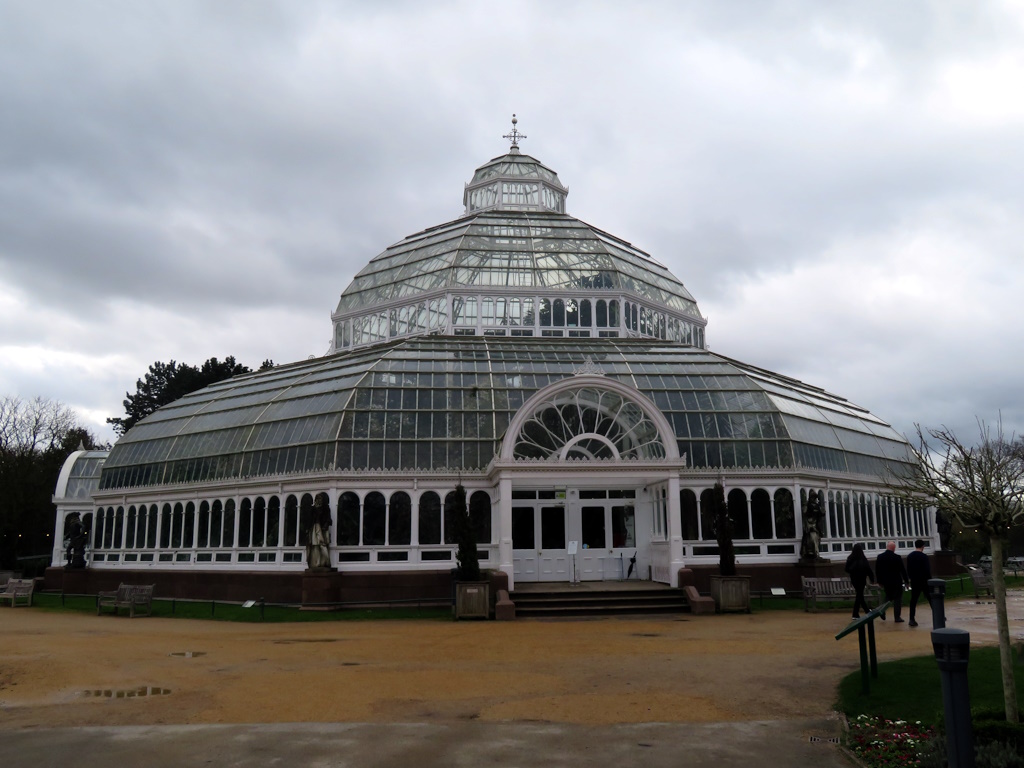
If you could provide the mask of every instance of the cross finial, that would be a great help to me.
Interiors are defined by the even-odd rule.
[[[502,136],[502,138],[509,139],[511,142],[511,151],[514,153],[518,152],[518,140],[528,138],[525,134],[520,133],[517,128],[518,119],[514,113],[512,119],[512,129],[510,133]]]

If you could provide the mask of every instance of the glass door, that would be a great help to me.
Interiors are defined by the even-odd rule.
[[[513,568],[516,580],[525,582],[548,581],[569,581],[569,565],[566,542],[566,511],[563,505],[544,505],[537,503],[529,505],[523,504],[512,507]]]
[[[566,508],[562,505],[556,506],[540,506],[538,510],[540,521],[540,581],[567,581],[569,577],[569,562],[566,539]]]

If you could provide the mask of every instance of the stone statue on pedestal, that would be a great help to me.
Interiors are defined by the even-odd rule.
[[[804,511],[803,518],[804,531],[801,546],[801,559],[807,561],[816,561],[820,559],[820,547],[821,531],[824,521],[824,514],[822,510],[818,493],[813,491],[809,495]]]
[[[330,539],[329,531],[332,524],[332,519],[324,495],[320,494],[315,498],[313,510],[313,521],[308,531],[306,553],[307,567],[311,570],[331,570],[331,563],[329,547]]]
[[[85,551],[88,540],[89,531],[85,529],[78,512],[74,512],[69,515],[66,521],[66,534],[64,542],[66,548],[67,568],[86,568]]]

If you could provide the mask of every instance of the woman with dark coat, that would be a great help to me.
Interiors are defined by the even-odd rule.
[[[863,543],[856,543],[846,562],[845,570],[849,575],[855,591],[855,600],[852,614],[853,618],[859,618],[859,610],[862,605],[865,612],[870,610],[863,595],[867,581],[875,582],[875,577],[869,562],[865,556]]]

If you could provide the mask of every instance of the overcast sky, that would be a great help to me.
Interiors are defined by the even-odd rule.
[[[506,151],[511,112],[519,115],[524,150],[557,171],[569,189],[568,213],[633,243],[669,267],[699,300],[713,351],[821,386],[869,409],[901,432],[945,423],[973,441],[978,417],[1024,433],[1024,5],[980,2],[527,2],[71,1],[0,0],[0,394],[55,397],[73,407],[97,436],[113,439],[104,418],[123,415],[122,399],[153,361],[198,362],[230,354],[254,368],[267,357],[281,363],[326,353],[337,297],[367,261],[404,236],[462,215],[462,189],[476,167]]]

